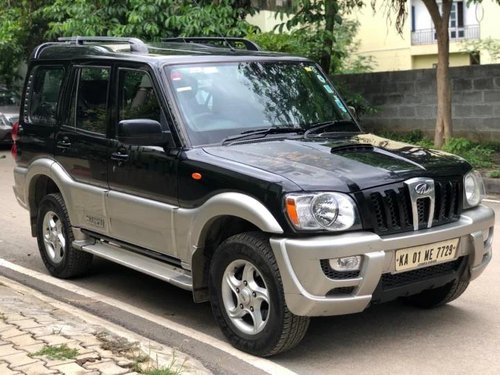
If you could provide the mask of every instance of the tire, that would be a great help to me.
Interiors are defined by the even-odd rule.
[[[408,304],[421,308],[429,309],[438,307],[446,304],[456,299],[463,294],[468,286],[469,282],[468,280],[463,280],[457,279],[443,286],[436,288],[422,291],[418,294],[406,297],[405,300]]]
[[[72,246],[74,238],[67,210],[61,194],[50,194],[42,198],[38,211],[37,222],[37,240],[40,253],[43,261],[50,274],[56,277],[64,279],[81,275],[85,273],[89,270],[93,257],[91,254],[76,250]]]
[[[290,349],[299,343],[303,338],[309,325],[309,317],[296,316],[289,311],[285,302],[283,288],[277,264],[267,236],[258,232],[236,234],[223,242],[216,250],[211,262],[209,274],[209,289],[211,305],[214,316],[222,331],[232,345],[241,350],[259,356],[271,356]]]

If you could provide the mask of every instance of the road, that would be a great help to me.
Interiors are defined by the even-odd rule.
[[[461,298],[442,308],[431,310],[418,310],[396,302],[371,307],[362,313],[346,316],[313,319],[309,331],[301,344],[293,350],[270,359],[274,363],[300,374],[488,374],[500,374],[500,268],[500,257],[494,255],[492,262],[480,278],[473,282]],[[217,340],[225,341],[214,321],[208,304],[194,304],[190,294],[168,284],[103,260],[97,260],[89,276],[68,282],[86,290],[134,305],[136,310],[153,317],[164,318],[195,330]],[[17,204],[12,191],[12,169],[14,164],[8,150],[2,149],[0,156],[0,258],[43,274],[47,274],[39,255],[35,239],[30,236],[28,213]],[[500,244],[500,203],[492,201],[485,203],[494,208],[497,214],[494,249],[498,249]],[[136,328],[142,334],[154,334],[156,328],[152,322],[142,321]],[[203,361],[203,353],[198,353],[199,359]]]

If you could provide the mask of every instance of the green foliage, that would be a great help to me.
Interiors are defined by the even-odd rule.
[[[74,359],[79,353],[78,350],[69,348],[66,344],[64,344],[57,346],[53,346],[49,345],[44,347],[37,352],[32,355],[36,356],[44,356],[52,360]]]
[[[443,151],[458,155],[464,158],[475,168],[490,168],[493,164],[493,156],[495,149],[490,145],[481,143],[477,143],[464,138],[451,138],[442,148]],[[427,138],[421,130],[414,130],[408,133],[401,133],[386,131],[378,132],[379,135],[384,137],[427,148],[434,148],[433,143],[429,138]]]
[[[347,11],[354,7],[361,6],[362,2],[358,0],[297,0],[296,7],[296,11],[288,20],[284,21],[285,13],[283,12],[277,13],[283,22],[275,28],[281,33],[287,31],[293,34],[298,33],[298,37],[302,38],[306,37],[304,47],[307,51],[306,56],[314,60],[319,62],[325,72],[328,73],[337,71],[341,61],[347,56],[346,48],[338,48],[344,43],[340,37],[343,33],[338,31],[343,22],[342,14],[341,10]]]
[[[490,178],[500,178],[500,169],[499,169],[492,171],[489,175]]]
[[[273,32],[259,33],[252,33],[247,36],[265,50],[273,51],[307,57],[315,61],[320,61],[322,48],[320,39],[318,39],[315,31],[302,28],[289,32],[277,33]],[[333,74],[368,72],[372,70],[372,57],[356,56],[355,53],[359,43],[354,41],[360,23],[353,21],[345,21],[336,27],[336,40],[332,48],[339,52],[332,58],[330,71]],[[375,108],[369,104],[363,96],[348,89],[346,85],[341,85],[337,83],[337,87],[348,104],[354,107],[359,115],[376,112]]]
[[[185,0],[130,0],[126,2],[115,0],[105,0],[97,3],[91,0],[57,0],[43,10],[44,16],[50,19],[48,37],[79,35],[104,35],[121,36],[130,35],[152,41],[171,36],[243,36],[256,29],[245,21],[246,14],[255,14],[256,9],[239,0],[200,1],[196,3]]]
[[[301,28],[290,32],[276,33],[277,32],[252,33],[246,37],[254,41],[265,50],[280,52],[306,57],[318,62],[320,61],[322,50],[322,41],[314,30]],[[358,21],[344,21],[342,24],[337,26],[335,32],[336,38],[333,44],[333,52],[330,70],[331,74],[355,73],[370,72],[373,68],[373,57],[355,55],[359,44],[355,39],[359,26]]]
[[[452,138],[443,146],[443,150],[452,153],[456,154],[462,157],[471,163],[474,167],[479,168],[488,168],[492,166],[492,155],[494,152],[494,150],[483,145],[478,144],[468,140],[464,138]]]
[[[37,11],[46,2],[39,0],[34,0],[30,1],[24,0],[18,1],[0,0],[0,6],[2,10],[0,14],[0,83],[13,86],[19,78],[18,72],[19,66],[23,60],[27,57],[35,45],[39,44],[43,37],[43,32],[40,32],[47,26]]]
[[[472,54],[479,51],[483,51],[487,52],[490,57],[492,63],[496,63],[500,61],[500,40],[489,37],[488,38],[473,40],[463,40],[460,44],[460,51],[465,52]]]

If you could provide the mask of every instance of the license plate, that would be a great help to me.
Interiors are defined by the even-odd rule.
[[[395,268],[396,272],[406,271],[424,266],[442,263],[452,260],[456,257],[459,238],[450,240],[398,250],[396,251]]]

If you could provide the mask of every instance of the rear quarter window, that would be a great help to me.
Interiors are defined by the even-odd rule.
[[[25,122],[37,125],[55,125],[56,121],[59,96],[64,76],[64,66],[39,66],[34,69],[30,75],[27,88],[28,98],[24,111],[24,118]]]

